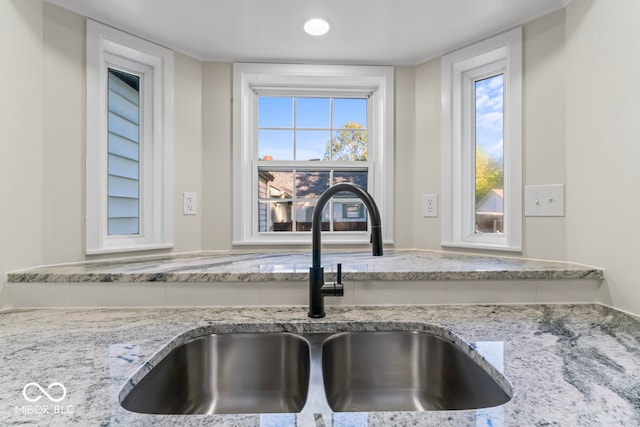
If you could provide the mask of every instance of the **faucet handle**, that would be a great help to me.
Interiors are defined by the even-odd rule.
[[[342,263],[337,263],[337,272],[336,283],[338,284],[342,284]]]

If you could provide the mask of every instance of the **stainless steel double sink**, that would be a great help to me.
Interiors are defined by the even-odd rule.
[[[127,393],[121,393],[121,405],[129,411],[152,414],[201,414],[326,412],[417,411],[475,409],[500,405],[510,401],[512,391],[508,381],[471,348],[429,332],[417,331],[391,331],[387,332],[354,332],[293,334],[288,332],[212,334],[197,337],[181,344],[172,350]]]

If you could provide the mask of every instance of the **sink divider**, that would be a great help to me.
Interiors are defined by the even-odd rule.
[[[307,341],[309,345],[310,363],[310,372],[307,396],[307,400],[301,412],[301,413],[320,414],[333,412],[329,405],[326,395],[323,375],[322,360],[322,346],[327,337],[333,335],[333,333],[305,333],[301,334]]]

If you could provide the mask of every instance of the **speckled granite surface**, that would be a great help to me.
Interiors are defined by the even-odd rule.
[[[2,337],[0,373],[0,425],[39,425],[196,426],[205,425],[228,426],[408,426],[640,426],[640,320],[598,305],[497,306],[329,307],[326,318],[318,321],[306,318],[306,307],[269,308],[169,309],[33,310],[0,312],[0,333]],[[499,407],[475,411],[401,412],[300,414],[161,416],[134,414],[120,407],[118,397],[120,390],[134,372],[175,337],[196,328],[220,332],[251,331],[319,331],[403,328],[429,328],[434,326],[446,328],[473,345],[507,377],[513,386],[513,400]],[[38,383],[56,402],[52,401],[34,385],[28,383]]]
[[[311,258],[310,251],[287,253],[219,253],[195,254],[165,258],[130,259],[125,261],[106,261],[38,267],[8,274],[8,282],[209,282],[230,281],[241,282],[286,281],[307,281]],[[602,269],[569,263],[531,260],[514,258],[478,256],[432,251],[386,251],[383,257],[373,257],[368,252],[324,252],[322,259],[326,271],[331,271],[335,263],[342,262],[345,280],[361,281],[472,280],[561,279],[588,279],[601,280],[604,276]]]

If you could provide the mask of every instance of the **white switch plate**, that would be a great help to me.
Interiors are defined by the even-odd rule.
[[[191,192],[183,192],[183,215],[197,215],[197,193]]]
[[[423,213],[423,217],[438,217],[438,194],[424,194],[423,197],[422,209]]]
[[[551,185],[533,185],[525,186],[525,216],[532,217],[563,217],[565,214],[564,189],[564,184],[553,184]]]

